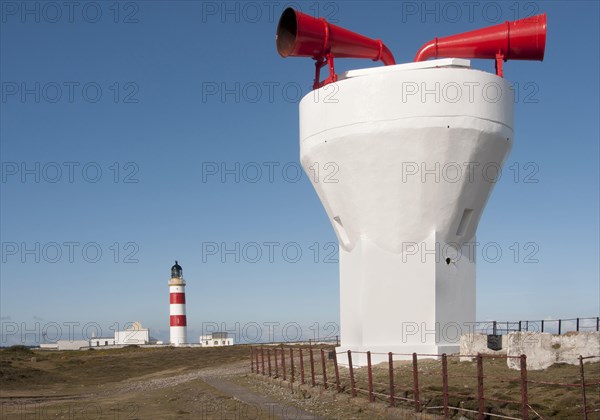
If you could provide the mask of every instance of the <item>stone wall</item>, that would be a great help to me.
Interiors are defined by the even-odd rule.
[[[565,363],[573,365],[579,364],[579,356],[600,356],[600,332],[572,332],[561,335],[547,333],[527,332],[516,332],[508,334],[507,352],[508,356],[518,356],[524,353],[527,357],[527,367],[531,370],[539,370],[544,369],[556,363]],[[508,359],[508,367],[514,369],[519,369],[519,359]],[[584,362],[600,362],[600,358],[585,359]]]
[[[460,345],[460,355],[470,355],[474,356],[479,353],[483,354],[498,355],[507,355],[506,344],[506,336],[502,337],[502,349],[497,351],[489,349],[487,346],[487,335],[477,333],[475,334],[465,334],[461,336]],[[471,357],[461,357],[459,361],[470,361],[474,359]]]
[[[575,365],[579,364],[579,356],[600,356],[600,332],[570,332],[562,335],[534,332],[514,332],[502,337],[502,349],[498,351],[490,350],[487,346],[487,334],[466,334],[461,337],[460,348],[460,355],[476,355],[477,353],[497,355],[519,356],[524,353],[527,357],[527,369],[532,370],[542,370],[556,363],[565,363]],[[510,369],[520,369],[520,361],[516,358],[508,358],[507,363]],[[585,363],[594,362],[600,362],[600,357],[584,360]],[[473,357],[461,357],[460,361],[470,361]]]

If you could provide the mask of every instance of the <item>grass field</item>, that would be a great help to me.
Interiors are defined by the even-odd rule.
[[[159,348],[125,348],[121,349],[55,352],[51,351],[33,351],[19,347],[0,350],[0,399],[2,403],[2,419],[46,419],[54,418],[87,419],[238,418],[235,413],[248,412],[257,413],[256,409],[216,390],[194,375],[198,370],[238,365],[247,358],[247,347],[233,346],[227,349]],[[259,411],[255,418],[269,418]]]
[[[341,370],[343,393],[327,392],[309,386],[291,391],[289,383],[278,380],[266,381],[249,372],[249,348],[245,346],[232,346],[225,348],[128,348],[108,350],[68,351],[43,351],[17,347],[0,350],[0,414],[2,419],[170,419],[273,419],[281,417],[230,392],[214,386],[214,378],[221,378],[290,407],[299,407],[326,419],[358,419],[409,418],[385,407],[387,403],[383,397],[378,397],[380,402],[369,404],[364,393],[352,400],[347,397],[350,386],[346,369]],[[548,419],[580,419],[580,389],[573,387],[530,386],[530,404]],[[509,371],[504,360],[490,360],[486,365],[486,396],[512,400],[519,395],[519,382],[491,381],[493,377],[518,377],[518,371]],[[437,361],[422,361],[419,365],[422,372],[420,379],[421,400],[430,405],[437,405],[441,387]],[[474,377],[451,380],[451,392],[471,395],[476,387],[474,363],[450,362],[449,374]],[[529,372],[529,379],[557,382],[578,383],[578,366],[557,365],[543,372]],[[412,398],[411,366],[403,361],[395,364],[397,396]],[[387,393],[388,373],[386,365],[374,367],[375,392]],[[586,365],[586,382],[600,382],[600,363]],[[595,407],[600,407],[600,386],[588,391],[588,401]],[[498,404],[485,407],[493,412],[516,413],[514,406]],[[474,407],[472,399],[455,397],[450,403],[468,408]],[[357,369],[357,386],[366,390],[366,369]],[[334,377],[333,364],[329,361],[327,367],[330,382]],[[295,362],[296,380],[299,380],[299,360]],[[600,419],[599,412],[590,414],[589,419]],[[412,406],[406,405],[406,413],[412,413]],[[305,369],[310,365],[306,358]]]
[[[508,369],[505,359],[489,359],[484,361],[484,382],[485,412],[506,415],[521,418],[520,404],[496,402],[491,399],[521,401],[520,372]],[[529,403],[534,410],[529,412],[532,419],[535,411],[545,418],[582,419],[582,407],[581,390],[576,387],[530,384],[528,386]],[[460,362],[456,359],[448,361],[449,390],[449,405],[477,411],[477,368],[475,362]],[[441,365],[439,361],[422,359],[419,363],[419,382],[421,406],[438,407],[443,404],[442,392]],[[579,366],[559,364],[542,371],[528,371],[528,380],[574,384],[579,384]],[[413,396],[412,366],[410,362],[396,362],[394,369],[396,395],[411,400]],[[389,379],[388,365],[376,366],[373,373],[373,381],[377,383],[374,390],[385,395],[390,387],[386,384]],[[586,382],[600,382],[600,363],[586,365],[587,378]],[[587,389],[588,405],[600,409],[600,386]],[[366,369],[357,370],[357,387],[368,389]],[[343,384],[345,390],[349,389],[349,380],[345,374]],[[412,407],[412,402],[400,400],[398,404]],[[600,411],[596,416],[591,418],[600,418]],[[430,412],[442,412],[438,409]]]
[[[545,370],[527,372],[530,413],[530,418],[559,419],[583,419],[582,393],[580,386],[580,367],[564,364],[556,364]],[[506,359],[500,358],[484,358],[484,382],[485,412],[513,417],[521,419],[521,407],[519,403],[498,402],[492,400],[521,401],[520,371],[508,369]],[[461,362],[454,358],[448,358],[449,395],[449,406],[477,411],[478,407],[477,362]],[[439,407],[443,405],[442,370],[440,361],[432,359],[420,359],[418,363],[419,379],[419,398],[423,413],[442,413],[441,409],[430,410],[425,407]],[[413,373],[412,362],[396,361],[394,367],[395,406],[414,409]],[[595,408],[595,412],[588,414],[588,419],[600,419],[600,363],[587,363],[584,370],[586,384],[597,384],[586,388],[588,409]],[[389,404],[389,367],[386,362],[373,367],[373,378],[375,401]],[[354,368],[355,385],[359,399],[368,400],[368,368]],[[349,370],[340,366],[340,382],[342,393],[350,395],[351,389]],[[294,347],[294,367],[296,384],[301,381],[300,361],[298,347]],[[303,363],[305,372],[305,382],[310,385],[310,360],[308,354],[308,347],[304,347]],[[322,384],[323,380],[320,354],[316,351],[314,357],[317,384]],[[335,371],[333,361],[327,360],[327,376],[330,389],[335,386]],[[286,347],[286,370],[288,384],[291,377],[290,370],[289,351]],[[563,386],[535,383],[532,381],[569,384],[574,386]],[[281,356],[278,350],[279,360],[278,379],[282,379]],[[461,412],[466,418],[476,418],[476,414]],[[275,371],[273,358],[272,367],[273,376]],[[454,411],[455,416],[459,417],[459,413]]]
[[[83,386],[100,386],[129,379],[143,377],[156,373],[167,371],[183,372],[201,368],[217,366],[248,359],[248,348],[243,346],[233,346],[226,349],[220,348],[176,348],[172,347],[152,348],[127,347],[119,349],[76,351],[38,351],[17,346],[0,351],[0,378],[2,382],[2,391],[22,389],[25,387],[33,391],[45,390],[49,387],[58,387],[63,390],[77,389]]]

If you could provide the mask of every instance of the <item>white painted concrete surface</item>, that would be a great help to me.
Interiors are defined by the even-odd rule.
[[[475,356],[479,353],[493,355],[499,355],[503,356],[507,355],[507,337],[506,335],[502,337],[502,342],[503,348],[500,350],[492,350],[487,347],[487,335],[477,333],[475,334],[465,334],[461,337],[460,344],[460,355],[473,355]],[[460,357],[460,361],[471,361],[475,358],[467,357]]]
[[[215,336],[213,334],[201,335],[199,338],[199,342],[200,346],[205,347],[213,347],[230,346],[234,344],[233,337],[223,336],[223,332]]]
[[[507,351],[509,356],[517,356],[524,353],[527,357],[527,369],[532,370],[542,370],[556,363],[564,363],[575,365],[579,365],[579,356],[600,356],[600,332],[576,332],[559,335],[547,333],[529,332],[515,332],[508,335]],[[508,366],[512,369],[519,369],[519,361],[515,359],[508,359]],[[584,359],[584,363],[599,362],[600,358]]]
[[[58,340],[57,343],[57,350],[79,350],[82,348],[88,348],[89,346],[89,341],[87,340]]]
[[[114,339],[116,345],[140,345],[149,343],[149,330],[144,328],[138,329],[132,329],[134,328],[122,331],[115,331],[115,341]]]
[[[113,337],[95,337],[89,340],[89,342],[90,347],[110,346],[114,346],[115,344],[115,338]]]
[[[483,354],[518,356],[525,354],[527,358],[527,369],[532,370],[542,370],[556,363],[565,363],[573,365],[579,364],[579,357],[598,356],[598,358],[585,359],[583,363],[600,362],[600,332],[570,332],[562,335],[536,332],[513,332],[503,336],[502,341],[503,348],[497,352],[487,348],[487,334],[466,334],[461,337],[460,356]],[[520,369],[520,359],[507,359],[507,366],[512,369]],[[460,361],[472,361],[472,357],[460,357]]]
[[[469,331],[475,319],[475,251],[473,247],[477,225],[495,182],[494,170],[501,167],[513,143],[513,93],[508,83],[496,75],[468,68],[462,63],[432,60],[425,67],[411,68],[411,64],[394,66],[382,71],[377,69],[356,71],[345,79],[307,94],[300,103],[300,146],[301,162],[322,202],[340,243],[340,312],[341,345],[337,350],[408,353],[455,353],[459,351],[460,335]],[[355,364],[366,365],[366,357],[357,356]],[[374,364],[387,359],[386,355],[375,356]]]

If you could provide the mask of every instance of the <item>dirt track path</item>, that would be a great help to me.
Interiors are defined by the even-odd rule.
[[[231,376],[245,374],[248,370],[247,363],[243,362],[230,365],[226,367],[221,367],[205,369],[198,371],[201,380],[225,394],[230,396],[244,403],[259,407],[269,414],[269,418],[307,420],[322,420],[322,418],[314,414],[293,406],[285,404],[270,397],[255,392],[243,386],[236,384],[227,378]]]
[[[4,394],[0,398],[2,418],[17,418],[25,412],[38,410],[32,416],[49,406],[51,410],[56,407],[73,407],[73,413],[82,410],[94,403],[103,414],[108,414],[113,407],[120,410],[123,418],[142,418],[149,413],[157,416],[160,413],[144,406],[148,404],[161,411],[160,415],[164,418],[190,418],[202,414],[204,418],[218,418],[219,413],[238,413],[238,418],[244,418],[243,414],[252,414],[252,418],[269,419],[279,419],[320,420],[321,417],[256,390],[252,390],[235,380],[248,372],[248,364],[242,361],[192,370],[181,367],[151,373],[116,382],[108,382],[65,389],[59,387],[45,390],[40,393],[12,391]]]
[[[227,378],[247,372],[247,366],[246,362],[242,362],[218,367],[206,368],[191,372],[166,377],[162,377],[148,380],[137,380],[118,389],[111,391],[112,393],[133,392],[148,391],[176,386],[188,382],[199,379],[226,395],[254,407],[259,407],[267,413],[269,419],[323,420],[319,416],[293,406],[282,403],[270,397],[254,392],[243,386],[234,383]]]
[[[238,385],[224,378],[214,377],[206,377],[201,379],[218,390],[243,402],[254,406],[258,406],[263,410],[269,414],[269,418],[307,420],[321,420],[322,418],[314,414],[293,406],[284,404],[273,399],[267,396],[256,393],[240,385]]]
[[[190,371],[173,370],[158,372],[142,377],[133,378],[127,381],[105,385],[92,392],[61,395],[47,395],[13,396],[0,398],[0,402],[25,405],[46,406],[61,403],[75,403],[79,401],[91,401],[110,400],[116,398],[126,398],[134,395],[147,394],[162,390],[166,391],[194,381],[201,381],[216,390],[216,394],[225,396],[246,405],[246,409],[256,410],[265,412],[259,418],[276,419],[323,420],[319,416],[291,405],[286,404],[271,397],[259,393],[233,382],[233,377],[244,374],[248,370],[246,364],[241,362],[223,366],[206,368]]]

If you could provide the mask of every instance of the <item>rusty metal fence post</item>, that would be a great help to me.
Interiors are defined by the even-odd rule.
[[[373,387],[372,373],[371,352],[367,350],[367,356],[368,380],[368,384],[369,402],[374,402]]]
[[[413,388],[414,396],[415,412],[420,412],[420,400],[419,391],[418,370],[417,357],[417,353],[413,353],[412,357],[413,363]]]
[[[250,359],[251,369],[251,373],[254,373],[254,368],[253,351],[253,347],[250,347]]]
[[[301,380],[301,384],[304,385],[305,383],[305,376],[304,365],[302,348],[299,349],[300,363],[300,368]]]
[[[325,389],[328,389],[327,373],[326,364],[325,352],[322,348],[320,351],[321,355],[322,370],[323,376],[323,384]]]
[[[275,376],[278,377],[279,377],[278,361],[277,356],[277,348],[274,348],[274,354],[275,372]]]
[[[339,377],[339,368],[337,360],[337,354],[334,348],[333,352],[333,356],[335,372],[335,375],[336,389],[338,393],[341,392],[340,382]]]
[[[388,355],[389,375],[389,393],[390,395],[389,402],[392,407],[395,405],[395,399],[394,378],[393,357],[393,353],[389,351]]]
[[[267,349],[268,365],[268,376],[271,377],[272,375],[271,357],[271,354],[270,349]]]
[[[260,373],[259,364],[259,352],[257,351],[255,351],[255,355],[256,369],[256,373],[258,374]]]
[[[285,357],[285,353],[283,345],[281,345],[281,360],[283,376],[283,379],[285,382],[286,378],[286,372]]]
[[[483,379],[484,381],[483,372],[483,359],[482,355],[478,353],[476,360],[477,360],[477,377],[478,399],[478,420],[484,420],[484,391],[483,384],[484,386]]]
[[[264,353],[264,349],[261,345],[261,358],[262,374],[265,375],[265,366]]]
[[[528,420],[529,409],[528,398],[527,372],[526,356],[524,354],[520,356],[521,383],[521,396],[522,414],[523,420]]]
[[[586,392],[585,385],[584,368],[583,359],[582,355],[579,356],[580,370],[580,377],[582,394],[583,410],[583,419],[586,420],[588,419],[587,413],[588,415],[587,405]]]
[[[290,374],[291,384],[293,384],[294,380],[294,363],[293,352],[293,348],[290,348]]]
[[[347,350],[348,357],[349,371],[351,387],[351,393],[352,397],[356,397],[356,387],[353,367],[352,360],[351,350]]]
[[[313,355],[313,351],[312,346],[309,350],[310,363],[311,373],[311,383],[313,387],[316,385],[315,376],[314,359]]]
[[[447,359],[447,355],[444,353],[441,360],[442,364],[442,373],[443,395],[443,403],[444,417],[449,419],[449,405],[448,382],[448,372]]]

